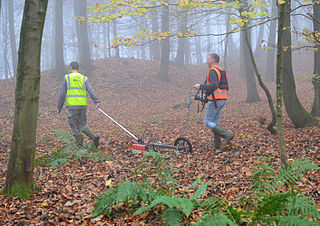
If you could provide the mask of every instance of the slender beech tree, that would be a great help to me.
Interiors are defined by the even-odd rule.
[[[276,5],[276,1],[274,0],[272,0],[271,18],[272,19],[270,23],[268,41],[268,45],[269,47],[267,51],[267,61],[266,74],[265,76],[267,81],[274,81],[275,75],[274,77],[275,67],[275,50],[274,46],[275,46],[277,22],[276,18],[278,13],[277,14],[278,9]]]
[[[286,3],[282,2],[279,1],[279,9],[278,14],[279,12],[278,27],[277,53],[276,74],[276,128],[279,145],[280,153],[280,160],[283,166],[288,166],[287,158],[287,153],[285,143],[283,130],[282,125],[282,101],[283,95],[282,88],[283,80],[282,82],[283,69],[282,71],[284,52],[283,43],[285,24]]]
[[[88,73],[93,69],[93,65],[91,59],[91,55],[89,45],[88,33],[87,22],[82,20],[80,24],[78,20],[75,21],[76,25],[76,28],[78,41],[79,57],[79,61],[81,69],[82,69],[87,73]],[[87,17],[87,0],[74,0],[74,12],[75,16]]]
[[[16,41],[14,25],[14,11],[13,6],[14,0],[10,0],[9,2],[8,0],[8,10],[9,28],[9,34],[10,38],[11,54],[13,70],[13,74],[14,76],[16,75],[17,65],[17,52]]]
[[[116,19],[113,19],[112,23],[113,31],[113,36],[114,40],[116,39],[117,35],[117,24]],[[119,47],[118,45],[115,49],[115,56],[113,57],[117,58],[120,58],[120,54]]]
[[[255,75],[254,76],[254,71],[252,63],[250,60],[249,51],[246,44],[245,39],[245,34],[244,30],[246,30],[246,34],[250,43],[250,47],[251,45],[251,39],[250,37],[251,31],[248,27],[248,22],[246,22],[242,28],[241,32],[240,33],[240,47],[242,50],[242,55],[240,55],[240,60],[243,65],[244,63],[245,75],[247,90],[247,97],[246,102],[249,103],[260,101],[260,99],[257,91]],[[241,16],[241,13],[248,9],[248,4],[246,1],[242,0],[241,3],[239,10]]]
[[[183,66],[184,64],[185,49],[186,43],[186,38],[183,37],[178,39],[178,48],[177,52],[176,61],[179,66]],[[180,11],[181,14],[180,19],[178,22],[179,23],[178,27],[178,32],[180,32],[183,34],[187,26],[187,14],[186,10],[182,8]]]
[[[292,58],[291,35],[291,27],[290,18],[291,4],[291,0],[286,0],[285,3],[286,8],[285,19],[285,29],[283,32],[283,47],[284,51],[283,60],[283,98],[285,107],[288,114],[292,122],[297,128],[301,128],[314,125],[317,121],[313,116],[304,109],[297,96],[293,70],[292,65]]]
[[[169,37],[166,38],[161,40],[160,44],[161,46],[161,51],[160,70],[158,76],[163,81],[170,81],[168,74],[169,70],[169,62],[170,50],[170,46]],[[163,3],[162,10],[162,32],[166,32],[169,31],[169,6],[164,4]]]
[[[223,66],[226,71],[228,70],[227,68],[228,64],[227,66],[227,61],[229,54],[229,50],[230,40],[231,42],[230,38],[230,34],[227,34],[225,38],[225,42],[224,55]],[[226,13],[228,14],[225,14],[226,27],[226,33],[230,33],[231,27],[231,25],[229,21],[230,19],[230,13]]]
[[[318,36],[317,36],[320,32],[320,5],[319,0],[313,0],[313,16],[314,40],[314,70],[312,78],[312,82],[314,87],[314,100],[313,102],[311,114],[315,116],[320,116],[320,41]]]
[[[159,61],[160,59],[160,44],[159,40],[156,39],[152,41],[152,59],[155,61]],[[159,28],[158,16],[157,9],[159,8],[155,7],[152,10],[152,32],[158,32],[159,30]],[[154,6],[156,6],[156,3],[154,3]]]
[[[16,83],[15,98],[14,121],[10,155],[8,166],[7,175],[4,187],[3,192],[9,196],[18,196],[21,198],[26,198],[35,190],[35,182],[33,178],[34,160],[36,148],[36,136],[39,96],[40,92],[40,59],[42,36],[48,2],[48,0],[26,0],[25,3],[20,35],[20,40],[18,56],[17,76]]]
[[[63,0],[55,0],[55,68],[56,76],[59,78],[63,77],[66,73],[66,69],[64,60],[63,47]]]
[[[248,35],[248,30],[244,30],[245,40],[249,53],[250,60],[253,66],[255,73],[256,76],[258,80],[260,87],[264,90],[267,97],[268,102],[270,110],[272,115],[272,119],[267,128],[270,132],[271,134],[275,134],[276,132],[275,128],[274,130],[274,126],[276,123],[276,112],[273,103],[272,97],[270,92],[268,88],[264,83],[258,70],[258,69],[254,56],[252,48],[250,44],[249,38]]]

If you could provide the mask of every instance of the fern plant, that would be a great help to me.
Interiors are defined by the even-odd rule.
[[[311,197],[306,196],[299,194],[299,190],[297,186],[297,183],[309,170],[320,169],[308,161],[299,159],[287,167],[282,166],[278,172],[270,166],[270,161],[264,160],[258,165],[251,177],[253,184],[253,189],[251,193],[238,199],[239,203],[234,208],[235,210],[237,206],[240,211],[232,211],[243,216],[242,220],[244,220],[253,224],[270,225],[274,224],[285,225],[317,225],[315,222],[319,220],[320,216],[316,206]],[[304,222],[304,224],[299,223]]]
[[[72,159],[76,159],[78,160],[84,158],[94,158],[98,159],[102,161],[106,158],[104,154],[99,152],[89,153],[89,151],[87,148],[83,148],[79,149],[73,142],[73,137],[66,131],[56,129],[58,130],[54,130],[56,136],[60,142],[58,143],[62,145],[57,149],[50,152],[52,153],[50,153],[40,157],[36,158],[35,162],[35,166],[40,166],[47,165],[52,167],[56,167],[61,166],[66,163],[70,161]]]

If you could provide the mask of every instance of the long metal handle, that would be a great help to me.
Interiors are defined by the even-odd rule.
[[[135,136],[129,131],[117,122],[102,110],[99,108],[97,109],[104,114],[106,116],[112,121],[116,124],[122,129],[126,132],[136,140],[138,141],[139,139]]]

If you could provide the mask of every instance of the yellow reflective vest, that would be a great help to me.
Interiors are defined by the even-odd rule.
[[[69,73],[71,74],[66,74],[65,77],[67,85],[67,93],[66,98],[67,106],[86,106],[88,103],[87,93],[85,83],[87,81],[87,77],[79,73]]]

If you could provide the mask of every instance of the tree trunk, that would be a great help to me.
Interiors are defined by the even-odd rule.
[[[180,37],[178,40],[178,49],[176,59],[176,61],[179,66],[183,66],[184,65],[185,47],[186,38]],[[183,35],[187,26],[187,13],[185,10],[181,10],[181,13],[182,15],[179,21],[179,28],[178,32],[181,32]]]
[[[254,74],[253,66],[251,61],[247,59],[250,59],[249,52],[245,39],[245,35],[247,36],[248,41],[250,46],[251,46],[251,31],[248,27],[248,22],[246,22],[243,27],[242,31],[240,33],[240,48],[244,49],[242,50],[243,55],[240,55],[240,59],[242,59],[242,64],[244,64],[245,70],[245,75],[247,90],[247,98],[246,102],[249,103],[260,101],[260,99],[257,91],[255,75]],[[248,9],[248,3],[243,0],[239,2],[243,3],[242,4],[239,10],[240,14],[244,11]],[[246,30],[246,34],[245,33],[245,29]]]
[[[169,37],[166,38],[161,40],[161,58],[160,65],[159,78],[163,81],[170,81],[168,74],[169,68],[169,62],[170,50],[170,46]],[[167,5],[163,5],[162,14],[162,32],[166,32],[169,31],[169,8]]]
[[[225,38],[225,44],[224,53],[224,57],[223,66],[226,71],[228,71],[227,68],[228,65],[227,64],[228,54],[229,56],[228,51],[229,49],[230,35],[227,35]],[[229,22],[230,18],[230,14],[228,14],[230,13],[226,14],[226,33],[229,33],[230,31],[231,26]]]
[[[240,32],[241,40],[241,45],[244,45],[241,47],[243,50],[243,54],[241,57],[243,61],[244,65],[245,73],[246,84],[247,90],[247,97],[246,101],[247,103],[251,103],[255,102],[260,101],[259,95],[258,94],[256,85],[256,81],[252,64],[250,60],[248,62],[248,59],[250,59],[249,52],[245,42],[245,36],[244,31],[242,31]],[[250,34],[250,30],[247,30],[247,33],[249,41],[250,43],[250,38],[249,40]],[[244,26],[244,29],[247,29],[247,26]]]
[[[152,56],[154,61],[159,61],[160,59],[160,44],[159,40],[155,39],[152,42]],[[157,8],[155,7],[152,11],[152,32],[157,32],[159,31],[158,16],[157,12]]]
[[[67,73],[64,61],[63,46],[63,0],[55,0],[55,65],[55,70],[57,78],[61,78]]]
[[[114,40],[116,39],[117,35],[117,27],[116,20],[115,18],[112,22],[113,30],[113,36]],[[119,46],[118,45],[115,49],[115,56],[113,57],[117,58],[120,58]]]
[[[276,76],[276,110],[277,114],[276,121],[276,128],[279,145],[280,153],[280,160],[283,166],[288,166],[287,158],[287,153],[285,143],[283,130],[282,125],[282,100],[283,96],[282,89],[282,78],[283,72],[282,68],[283,64],[283,57],[284,53],[283,44],[285,17],[285,4],[280,4],[279,8],[278,31],[278,40],[277,53]]]
[[[288,114],[292,122],[297,128],[301,128],[314,125],[317,121],[313,116],[304,109],[299,100],[296,93],[296,89],[293,71],[292,66],[292,60],[291,37],[290,15],[291,5],[291,0],[285,0],[286,9],[285,20],[284,24],[286,28],[283,34],[283,46],[284,50],[283,61],[283,98],[285,107]]]
[[[10,73],[8,57],[8,37],[7,32],[8,34],[8,29],[7,25],[8,23],[8,19],[7,14],[8,14],[6,10],[3,11],[5,11],[3,17],[4,17],[3,24],[3,61],[4,69],[5,79],[11,78],[10,77]]]
[[[16,40],[14,26],[14,15],[13,4],[14,0],[10,0],[9,2],[8,0],[8,9],[9,27],[9,32],[10,38],[11,52],[13,68],[13,76],[17,75],[16,74],[17,68],[17,53]]]
[[[195,48],[196,48],[195,50],[196,54],[197,64],[202,64],[202,60],[201,47],[201,38],[199,37],[195,37]]]
[[[272,98],[269,90],[265,84],[263,82],[254,58],[253,52],[250,43],[248,35],[248,30],[244,30],[245,37],[245,41],[249,52],[250,59],[254,69],[256,76],[261,87],[265,92],[269,104],[270,110],[272,114],[272,119],[267,128],[270,132],[271,134],[275,134],[276,132],[277,131],[273,128],[276,122],[276,113],[274,107]]]
[[[311,114],[315,116],[320,116],[320,62],[319,64],[320,58],[320,45],[319,40],[315,40],[314,57],[314,70],[313,74],[312,81],[314,88],[314,100],[313,102]],[[320,23],[319,25],[320,17],[320,6],[319,1],[313,0],[313,15],[315,19],[314,21],[313,19],[314,34],[318,33],[320,30]]]
[[[265,24],[261,24],[260,26],[259,24],[258,35],[256,45],[256,47],[254,53],[255,57],[258,58],[262,57],[262,56],[264,52],[262,48],[260,48],[260,46],[262,42],[265,28]]]
[[[276,1],[272,1],[272,7],[271,14],[271,18],[273,18],[272,22],[271,20],[269,31],[268,44],[269,48],[267,51],[267,63],[266,74],[265,76],[267,81],[274,81],[275,75],[274,77],[275,65],[275,47],[274,49],[275,44],[276,34],[276,30],[277,20],[275,19],[277,16],[277,12],[278,10],[275,3],[276,3]]]
[[[9,196],[18,196],[21,198],[26,198],[34,191],[35,185],[33,177],[34,161],[36,146],[36,135],[38,108],[40,89],[40,61],[41,45],[43,30],[47,8],[48,0],[26,0],[25,3],[21,29],[19,49],[15,97],[15,105],[14,122],[12,139],[10,155],[6,180],[4,187],[4,192]]]
[[[88,73],[94,68],[91,60],[91,56],[89,47],[88,32],[87,23],[86,21],[82,21],[80,25],[78,20],[75,20],[78,41],[79,57],[80,68],[86,72],[84,73]],[[86,17],[87,15],[87,0],[74,0],[74,13],[76,17],[81,16]]]

